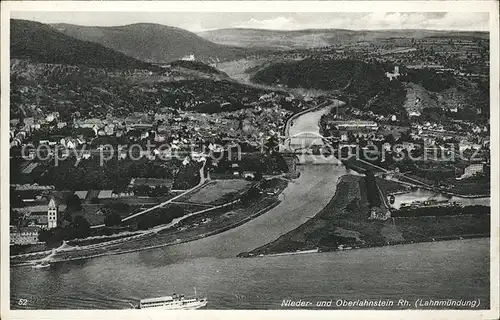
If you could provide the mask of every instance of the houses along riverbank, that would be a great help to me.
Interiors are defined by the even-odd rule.
[[[398,244],[467,238],[472,237],[488,237],[490,233],[490,223],[489,208],[486,213],[461,215],[457,210],[456,215],[433,216],[411,217],[390,218],[386,220],[370,219],[371,206],[368,199],[365,177],[353,175],[344,175],[338,178],[335,192],[329,202],[323,209],[293,230],[262,246],[250,251],[240,253],[239,257],[243,257],[324,251],[343,250],[347,248],[362,248]],[[319,134],[320,129],[319,124],[320,117],[330,110],[331,106],[326,106],[322,108],[314,108],[307,112],[303,112],[296,117],[292,117],[287,123],[286,130],[289,137],[297,136],[302,132],[315,133]],[[381,200],[385,200],[386,194],[379,189]]]
[[[386,220],[370,219],[370,211],[364,177],[351,175],[344,175],[339,180],[335,195],[324,209],[300,226],[265,245],[248,252],[239,253],[239,257],[250,257],[297,252],[306,252],[311,250],[330,251],[401,244],[481,237],[490,237],[490,220],[489,207],[474,213],[469,212],[462,214],[462,207],[450,208],[449,215],[435,216],[427,216],[421,215],[417,212],[411,216],[403,216],[393,217]]]

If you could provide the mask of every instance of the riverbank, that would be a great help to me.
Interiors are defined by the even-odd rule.
[[[243,252],[238,255],[244,257],[307,251],[316,249],[320,252],[327,251],[345,250],[347,248],[362,248],[401,244],[457,239],[472,237],[488,237],[490,233],[490,215],[479,214],[416,217],[408,218],[390,218],[386,221],[369,219],[370,211],[366,198],[366,190],[364,190],[364,177],[345,175],[340,178],[335,194],[329,203],[324,209],[300,226],[265,245],[248,252]]]
[[[309,109],[303,110],[297,113],[293,114],[289,117],[286,120],[286,124],[283,130],[284,130],[283,134],[288,137],[290,136],[289,131],[292,124],[296,119],[305,114],[310,112],[314,112],[326,107],[331,102],[327,101],[315,107]]]
[[[284,129],[284,133],[287,138],[283,147],[286,150],[302,149],[310,146],[314,144],[323,144],[319,122],[322,116],[328,113],[333,108],[337,108],[346,104],[343,101],[332,99],[312,108],[304,110],[293,115],[287,119]]]
[[[277,178],[272,186],[275,193],[269,194],[264,190],[259,196],[248,201],[241,199],[215,207],[192,213],[181,218],[176,219],[167,225],[158,226],[143,233],[127,238],[84,246],[67,246],[63,249],[52,251],[47,257],[47,252],[26,254],[10,257],[11,266],[17,266],[30,265],[42,259],[52,262],[57,262],[84,259],[108,255],[114,255],[174,245],[202,239],[237,227],[259,216],[280,204],[279,197],[289,182]]]
[[[242,253],[237,256],[242,258],[253,257],[273,257],[295,255],[318,253],[326,252],[345,251],[360,249],[375,248],[391,246],[404,245],[422,243],[426,243],[448,241],[452,241],[474,239],[491,238],[489,233],[486,234],[475,234],[465,235],[457,236],[459,235],[452,236],[438,237],[427,240],[413,241],[415,240],[401,241],[396,241],[392,242],[380,243],[360,244],[351,246],[340,246],[336,248],[325,248],[321,249],[319,248],[308,250],[301,250],[281,253],[261,254],[256,255],[252,253]]]
[[[47,260],[51,263],[74,261],[100,257],[113,255],[117,255],[165,247],[186,243],[194,241],[218,234],[237,227],[261,215],[270,210],[280,203],[276,200],[266,206],[262,209],[243,219],[226,226],[204,233],[188,237],[182,240],[178,239],[174,241],[168,242],[145,246],[142,246],[135,242],[132,249],[126,249],[102,252],[101,250],[88,251],[84,252],[79,251],[80,255],[73,256],[70,251],[65,251],[64,253],[57,255],[53,255]],[[15,267],[30,266],[38,260],[31,260],[23,262],[15,264],[11,264],[11,267]],[[159,238],[155,240],[159,242]]]

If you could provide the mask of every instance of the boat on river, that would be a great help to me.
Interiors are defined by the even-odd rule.
[[[131,304],[134,309],[141,309],[164,310],[191,310],[198,309],[202,307],[206,306],[208,301],[206,297],[202,298],[196,297],[196,288],[194,297],[185,297],[183,293],[179,295],[174,293],[170,296],[166,296],[154,298],[149,298],[140,300],[138,305]]]

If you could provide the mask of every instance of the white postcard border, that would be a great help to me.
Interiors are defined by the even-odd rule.
[[[498,2],[494,1],[288,1],[187,1],[183,2],[173,1],[160,2],[156,1],[62,1],[3,1],[1,5],[1,59],[2,63],[1,86],[1,97],[0,148],[2,178],[0,184],[1,228],[1,316],[5,319],[108,319],[115,317],[122,319],[146,318],[151,319],[179,318],[194,319],[201,317],[207,320],[243,318],[250,319],[302,319],[307,318],[330,319],[334,316],[343,319],[359,319],[376,317],[382,319],[420,318],[441,319],[494,319],[499,317],[499,144],[499,49],[499,39]],[[490,275],[491,291],[490,310],[482,311],[435,311],[423,310],[391,311],[355,310],[322,310],[312,311],[302,310],[216,311],[212,310],[184,311],[152,311],[148,312],[132,310],[103,311],[97,310],[62,310],[36,311],[10,310],[9,244],[8,219],[9,203],[9,163],[8,158],[9,148],[9,21],[11,11],[114,11],[131,12],[142,11],[199,12],[429,12],[490,12],[490,57],[491,159],[491,200]]]

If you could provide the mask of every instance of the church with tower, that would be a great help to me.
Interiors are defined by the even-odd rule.
[[[57,227],[58,225],[59,214],[61,207],[58,200],[54,196],[50,196],[49,198],[27,207],[25,207],[20,211],[24,211],[27,216],[27,220],[29,221],[29,225],[36,226],[43,229],[52,229]]]
[[[51,197],[48,204],[47,213],[47,229],[51,229],[57,227],[58,213],[59,206],[54,197]]]

